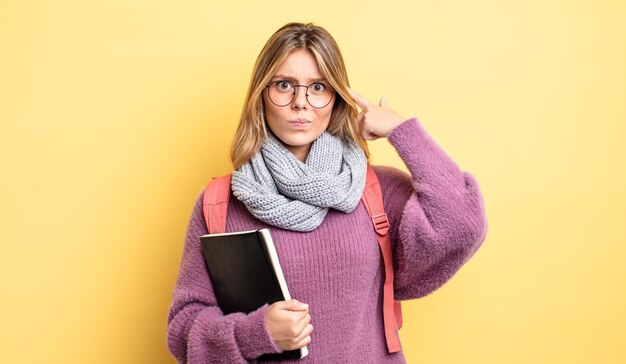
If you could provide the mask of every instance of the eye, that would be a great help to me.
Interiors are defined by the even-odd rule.
[[[326,90],[326,85],[322,83],[313,83],[311,87],[313,91],[318,93],[322,92]]]
[[[293,86],[292,85],[289,81],[277,81],[276,84],[277,88],[282,91],[288,90],[292,89]]]

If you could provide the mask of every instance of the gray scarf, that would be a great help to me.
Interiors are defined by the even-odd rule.
[[[326,131],[314,141],[305,164],[300,161],[273,135],[269,133],[260,150],[251,160],[232,173],[232,190],[235,197],[244,203],[253,216],[260,220],[283,229],[305,232],[313,230],[320,226],[330,207],[348,214],[355,209],[359,202],[364,189],[367,164],[365,154],[358,145],[345,143],[339,138]]]

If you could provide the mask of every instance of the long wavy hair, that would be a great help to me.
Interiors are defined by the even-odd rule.
[[[362,148],[369,159],[369,151],[365,140],[360,137],[355,120],[358,113],[357,106],[348,93],[349,82],[343,58],[337,44],[328,31],[311,23],[288,23],[275,32],[267,42],[260,53],[254,66],[252,77],[244,104],[239,124],[231,145],[230,156],[234,169],[238,168],[249,161],[259,150],[267,135],[267,130],[262,93],[280,65],[291,52],[300,49],[305,49],[311,52],[315,58],[321,73],[335,90],[337,95],[327,130],[347,142],[354,142]]]

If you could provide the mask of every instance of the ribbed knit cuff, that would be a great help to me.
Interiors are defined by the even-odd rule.
[[[252,312],[244,319],[237,320],[235,324],[234,331],[235,339],[243,356],[249,360],[257,358],[263,354],[283,352],[275,343],[271,337],[265,322],[265,315],[269,306],[267,304]]]

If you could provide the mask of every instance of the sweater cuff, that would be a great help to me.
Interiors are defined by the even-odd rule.
[[[392,145],[397,148],[397,147],[407,143],[414,144],[418,134],[424,134],[425,131],[415,116],[406,120],[396,127],[388,134],[387,138]]]
[[[457,166],[432,138],[421,124],[415,116],[405,121],[391,131],[387,138],[398,153],[400,157],[405,163],[414,178],[417,176],[413,172],[427,171],[433,175],[438,175],[442,173],[447,173],[451,171],[459,172]]]
[[[235,339],[242,354],[246,358],[250,360],[257,358],[263,354],[278,353],[283,352],[275,343],[270,334],[266,325],[265,318],[266,312],[269,306],[266,303],[265,305],[247,315],[245,319],[236,321],[234,329]]]

